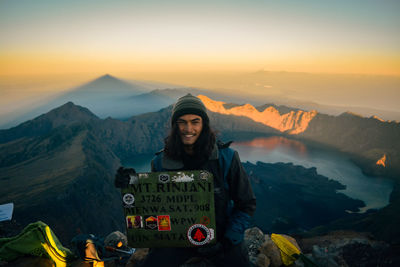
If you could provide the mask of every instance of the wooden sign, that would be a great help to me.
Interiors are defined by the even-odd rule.
[[[181,171],[177,172],[164,172],[138,173],[131,177],[130,183],[127,188],[122,189],[122,197],[126,222],[128,242],[130,247],[192,247],[215,243],[216,239],[216,228],[214,204],[214,191],[213,178],[212,174],[206,171]]]

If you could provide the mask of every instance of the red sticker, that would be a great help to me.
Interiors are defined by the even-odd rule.
[[[195,224],[188,229],[187,236],[190,243],[194,245],[199,246],[209,243],[211,239],[211,233],[210,231],[205,225],[201,224]]]
[[[170,231],[171,229],[171,225],[170,216],[168,215],[159,215],[158,217],[157,215],[158,225],[158,230],[161,231]]]

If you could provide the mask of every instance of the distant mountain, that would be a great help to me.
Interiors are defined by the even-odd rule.
[[[130,97],[125,100],[125,105],[130,106],[125,114],[125,118],[140,114],[157,111],[170,105],[176,102],[178,98],[189,93],[193,93],[197,91],[197,90],[190,88],[168,88],[166,89],[157,89],[150,92]]]
[[[72,102],[68,102],[60,107],[38,117],[32,120],[27,121],[19,125],[8,130],[0,130],[0,143],[4,143],[21,138],[26,137],[38,137],[47,134],[52,130],[60,126],[68,126],[76,124],[84,123],[88,122],[92,120],[98,120],[98,117],[96,116],[86,108],[74,105]]]
[[[193,88],[188,87],[186,88],[174,88],[160,89],[154,90],[149,94],[154,95],[160,97],[165,97],[170,99],[174,99],[176,101],[178,98],[183,96],[189,93],[196,95],[202,93],[204,93],[204,90]]]
[[[246,104],[238,106],[232,105],[234,104],[225,105],[225,102],[213,100],[203,95],[198,96],[209,110],[218,113],[246,117],[282,132],[290,134],[298,134],[306,130],[309,123],[317,113],[316,111],[306,112],[307,111],[284,109],[290,112],[282,115],[274,106],[262,106],[263,110],[260,110],[249,104]]]
[[[400,112],[396,111],[386,110],[368,107],[356,106],[345,106],[325,105],[312,102],[298,101],[291,101],[291,103],[287,103],[287,105],[301,109],[306,110],[316,110],[320,113],[337,116],[341,114],[346,111],[355,113],[360,114],[364,117],[368,117],[375,116],[382,118],[387,121],[395,121],[400,122]]]
[[[303,100],[293,99],[285,99],[270,97],[250,97],[245,98],[248,102],[253,104],[257,109],[261,111],[265,105],[260,103],[260,99],[265,101],[266,98],[270,103],[265,106],[273,106],[281,112],[286,113],[290,110],[300,110],[309,111],[316,110],[320,113],[337,116],[347,111],[360,114],[364,117],[370,117],[375,115],[387,121],[395,121],[400,122],[400,112],[392,110],[387,110],[369,107],[358,106],[348,105],[335,105],[321,104],[316,102]]]
[[[276,105],[272,103],[268,103],[270,104],[266,104],[256,107],[256,109],[260,112],[262,112],[269,107],[273,107],[275,109],[281,114],[290,113],[292,111],[296,112],[302,110],[298,108],[289,107],[284,105]]]

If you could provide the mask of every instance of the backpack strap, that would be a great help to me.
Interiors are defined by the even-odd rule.
[[[159,151],[161,152],[157,152],[155,157],[154,157],[152,161],[153,167],[155,171],[160,171],[164,170],[162,168],[162,157],[163,153],[162,152],[164,151]]]
[[[226,145],[224,144],[221,148],[219,145],[219,163],[223,171],[223,175],[224,185],[226,190],[229,190],[229,185],[227,181],[227,177],[233,158],[235,152],[233,149],[229,148],[229,146],[231,142],[230,142]]]

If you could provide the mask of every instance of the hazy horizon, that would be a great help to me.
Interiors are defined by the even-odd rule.
[[[393,120],[400,121],[400,108],[398,104],[400,77],[375,75],[312,74],[306,73],[257,71],[250,73],[192,73],[156,74],[152,73],[140,74],[122,74],[118,76],[110,73],[113,77],[129,83],[134,87],[140,86],[142,92],[149,92],[156,89],[179,88],[192,88],[205,89],[205,95],[216,93],[221,95],[214,100],[229,102],[234,100],[234,104],[243,104],[250,103],[256,106],[267,104],[275,104],[307,110],[314,109],[321,113],[337,115],[347,111],[359,114],[365,117],[377,116],[385,120]],[[42,107],[68,93],[105,75],[81,74],[65,75],[33,75],[23,78],[0,76],[0,90],[2,94],[0,101],[0,128],[11,127],[21,123],[21,115],[29,114],[29,110]],[[33,113],[27,120],[35,117],[41,113]],[[109,116],[106,111],[101,112],[105,117]],[[139,93],[132,91],[132,96]],[[83,101],[80,105],[87,107]],[[43,113],[50,110],[41,109]],[[14,118],[20,118],[13,123]],[[104,105],[98,102],[98,106]],[[154,106],[153,102],[148,105]],[[379,94],[374,93],[378,90]]]
[[[242,95],[246,101],[246,95],[258,95],[262,97],[302,100],[327,105],[344,106],[359,106],[400,112],[400,106],[397,102],[400,98],[400,76],[353,74],[338,74],[273,71],[256,71],[252,72],[176,72],[155,73],[151,72],[135,73],[94,73],[66,74],[15,76],[0,76],[0,89],[2,93],[2,105],[9,105],[22,99],[50,96],[59,94],[75,88],[107,74],[111,75],[117,78],[129,81],[144,81],[167,84],[171,87],[194,87],[227,92],[233,94]]]

